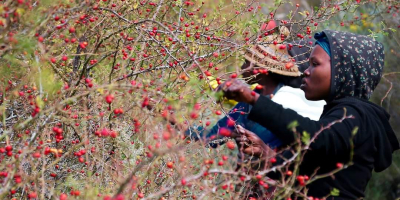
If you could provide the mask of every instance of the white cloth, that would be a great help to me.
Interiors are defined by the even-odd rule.
[[[327,103],[323,100],[317,101],[310,101],[305,98],[305,92],[298,88],[294,88],[287,86],[282,86],[276,93],[271,100],[281,105],[285,108],[291,109],[295,111],[304,117],[307,117],[311,119],[316,121],[319,120],[323,110],[323,106]]]

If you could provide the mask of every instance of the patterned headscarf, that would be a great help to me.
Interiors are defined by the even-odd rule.
[[[318,37],[326,37],[329,43],[331,55],[331,83],[329,100],[339,99],[345,97],[356,97],[369,100],[373,91],[381,79],[384,63],[384,46],[370,37],[346,32],[342,32],[330,30],[325,30],[315,35]]]

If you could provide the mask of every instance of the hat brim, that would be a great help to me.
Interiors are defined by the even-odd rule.
[[[244,58],[251,63],[260,67],[265,68],[270,72],[282,75],[289,76],[297,77],[301,76],[301,72],[299,71],[299,67],[297,64],[293,64],[293,66],[287,69],[286,66],[287,63],[291,62],[291,56],[286,52],[277,50],[273,52],[274,49],[264,47],[260,45],[256,45],[242,53],[244,54]],[[276,60],[272,59],[272,57],[276,57]]]

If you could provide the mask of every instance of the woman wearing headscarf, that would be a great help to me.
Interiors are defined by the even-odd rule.
[[[269,129],[286,145],[293,145],[297,140],[298,135],[286,127],[293,121],[298,121],[297,133],[309,133],[311,138],[317,136],[306,153],[299,169],[299,174],[309,176],[330,173],[342,164],[346,164],[351,161],[350,165],[331,176],[319,179],[307,185],[308,195],[318,198],[328,197],[334,189],[339,192],[338,196],[327,198],[331,199],[358,199],[364,197],[364,192],[373,170],[379,172],[389,167],[392,161],[392,153],[399,148],[399,143],[389,123],[389,114],[381,107],[368,101],[380,80],[384,64],[384,56],[383,45],[369,37],[345,32],[326,30],[315,35],[316,44],[310,56],[308,69],[304,73],[301,88],[305,93],[305,97],[309,100],[325,100],[327,103],[319,120],[315,121],[301,116],[290,109],[286,109],[269,99],[257,94],[253,95],[246,85],[237,80],[227,80],[220,88],[226,97],[241,102],[245,102],[253,106],[249,114],[249,119],[254,121]],[[255,135],[242,130],[246,139],[256,143],[257,148],[241,143],[249,151],[263,151],[268,149]],[[289,150],[282,153],[282,157],[290,158],[293,152]],[[340,123],[329,124],[335,121],[343,119],[344,115],[353,117],[345,119]],[[277,164],[283,163],[283,159],[277,157]],[[330,129],[320,129],[330,124]],[[277,174],[268,174],[272,177]],[[354,136],[354,130],[358,130]]]
[[[272,44],[273,40],[280,41],[276,35],[270,35],[263,40],[264,45],[257,44],[244,51],[245,63],[241,66],[242,73],[242,77],[248,84],[252,85],[253,91],[282,105],[283,107],[293,109],[301,115],[313,119],[318,119],[322,112],[322,109],[325,104],[325,101],[309,101],[304,98],[304,92],[298,88],[301,86],[301,74],[307,67],[307,59],[311,51],[308,43],[312,40],[295,41],[293,46],[279,49],[279,45]],[[280,147],[282,143],[271,131],[257,123],[248,119],[248,113],[252,106],[243,102],[239,102],[228,112],[226,116],[219,120],[211,129],[207,130],[202,127],[190,127],[186,132],[187,135],[191,135],[193,139],[204,138],[211,147],[216,147],[224,143],[223,134],[218,134],[222,131],[229,131],[234,133],[238,125],[254,133],[269,146],[273,149]],[[278,30],[283,34],[289,30],[286,29]],[[285,66],[291,63],[290,67]]]

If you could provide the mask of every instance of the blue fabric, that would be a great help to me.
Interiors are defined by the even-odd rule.
[[[320,46],[325,50],[327,54],[331,57],[331,53],[330,46],[328,39],[325,35],[320,33],[316,33],[314,37],[317,41],[316,40],[315,44]]]
[[[282,145],[282,142],[270,131],[264,127],[257,123],[252,121],[247,118],[249,113],[251,109],[251,105],[245,103],[239,102],[228,114],[228,116],[235,121],[237,125],[240,125],[246,129],[254,133],[258,136],[267,144],[273,149]],[[234,126],[229,127],[227,123],[229,118],[226,116],[219,120],[216,125],[215,125],[207,132],[202,126],[196,127],[192,127],[184,134],[189,135],[192,131],[192,137],[196,138],[199,136],[202,138],[209,139],[213,136],[217,136],[219,128],[224,127],[234,131]],[[274,94],[284,85],[280,84],[273,93]],[[210,144],[210,146],[214,148],[223,143],[218,144]],[[208,134],[204,137],[205,132]],[[197,136],[195,135],[200,134]]]

